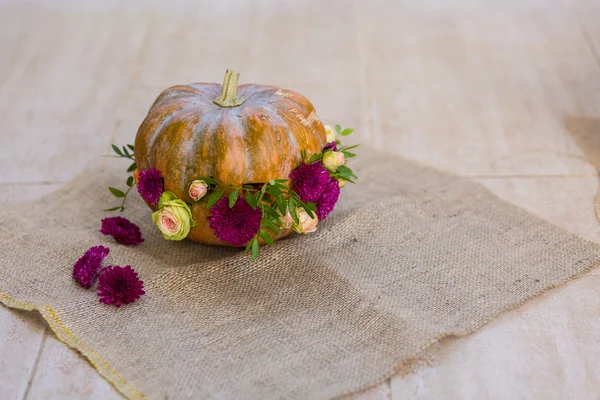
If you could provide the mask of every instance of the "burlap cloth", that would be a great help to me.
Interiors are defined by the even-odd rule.
[[[273,248],[264,248],[257,263],[238,250],[204,246],[194,243],[165,241],[152,224],[149,211],[137,195],[132,196],[124,215],[141,226],[146,241],[136,248],[121,246],[99,233],[100,219],[108,214],[100,210],[115,202],[105,187],[124,181],[123,169],[89,170],[55,194],[33,202],[3,207],[0,213],[0,300],[9,307],[39,310],[59,338],[85,355],[104,377],[129,398],[178,399],[324,399],[355,391],[386,379],[401,364],[433,342],[447,335],[464,335],[482,326],[497,314],[595,266],[600,259],[600,247],[496,198],[479,184],[362,147],[355,165],[361,183],[343,190],[341,203],[315,234],[283,240]],[[134,266],[145,282],[147,294],[139,302],[118,309],[99,303],[95,291],[82,289],[71,279],[72,265],[88,247],[99,244],[111,247],[108,263]]]
[[[600,172],[600,118],[570,117],[566,117],[566,124],[572,136],[582,151],[586,160],[596,168]],[[600,220],[600,184],[594,203],[597,220]]]

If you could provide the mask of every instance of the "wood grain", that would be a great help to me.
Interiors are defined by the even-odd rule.
[[[599,240],[593,205],[597,182],[596,172],[563,126],[564,115],[600,116],[600,7],[597,0],[422,1],[418,2],[320,0],[273,2],[264,0],[200,1],[114,1],[36,0],[28,2],[0,1],[0,128],[0,200],[6,202],[38,197],[55,190],[85,168],[104,162],[110,143],[131,143],[152,102],[165,87],[199,81],[220,81],[226,67],[242,72],[241,82],[271,83],[298,91],[311,99],[323,121],[356,127],[358,140],[478,180],[499,196],[591,240]],[[351,398],[355,400],[422,398],[593,398],[600,390],[598,324],[597,272],[547,293],[496,320],[476,334],[463,338],[445,340],[424,353],[411,372]],[[57,341],[35,314],[16,313],[0,307],[0,398],[34,399],[119,398],[118,394],[79,356]]]

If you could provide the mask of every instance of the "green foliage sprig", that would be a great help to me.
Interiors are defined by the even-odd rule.
[[[126,184],[127,188],[125,191],[112,187],[108,188],[111,193],[116,197],[121,199],[121,204],[118,206],[106,209],[103,211],[124,211],[124,207],[127,196],[131,190],[135,185],[135,180],[133,175],[129,175],[126,180]],[[134,154],[134,145],[128,144],[120,148],[114,144],[111,144],[112,149],[116,155],[111,155],[107,157],[116,158],[126,158],[134,162],[127,168],[127,172],[130,173],[134,171],[137,167],[136,166]]]

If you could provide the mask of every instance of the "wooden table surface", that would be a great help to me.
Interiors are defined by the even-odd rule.
[[[111,143],[131,143],[148,107],[164,87],[201,80],[220,82],[226,67],[241,72],[241,81],[273,84],[296,90],[310,98],[324,121],[354,127],[363,142],[477,180],[501,197],[598,243],[598,224],[592,207],[598,180],[596,171],[587,161],[563,124],[566,115],[600,118],[600,0],[409,0],[198,1],[106,1],[60,0],[0,1],[0,200],[7,202],[35,198],[51,192],[86,168],[104,162]],[[356,399],[598,399],[600,387],[600,270],[554,289],[489,323],[485,328],[467,337],[446,339],[424,352],[412,369],[360,395]],[[120,395],[81,357],[56,340],[38,315],[0,308],[0,399],[120,399]]]

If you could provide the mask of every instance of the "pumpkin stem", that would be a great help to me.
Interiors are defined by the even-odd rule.
[[[222,87],[222,91],[220,96],[214,99],[213,102],[218,105],[225,108],[231,107],[235,107],[241,105],[245,100],[244,98],[237,96],[237,89],[239,76],[240,74],[231,70],[227,69],[225,75]]]

